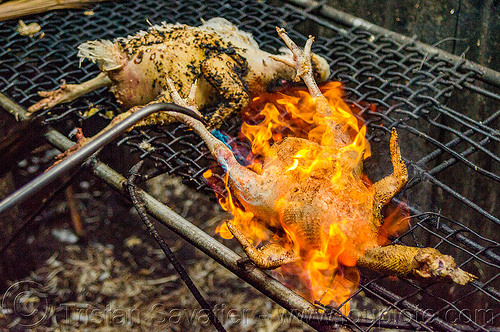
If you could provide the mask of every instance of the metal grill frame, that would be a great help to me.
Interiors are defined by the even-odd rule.
[[[86,17],[79,11],[58,11],[36,16],[26,20],[40,22],[45,38],[20,37],[15,31],[15,25],[10,22],[0,23],[0,35],[8,41],[0,48],[0,89],[25,107],[37,100],[36,91],[53,89],[63,79],[70,83],[87,81],[99,71],[95,65],[85,62],[79,69],[75,48],[82,42],[90,39],[119,37],[147,28],[146,17],[154,24],[162,21],[198,24],[201,18],[224,16],[244,30],[252,33],[263,49],[274,52],[283,45],[274,32],[274,25],[284,26],[292,38],[300,44],[305,42],[305,32],[318,36],[312,50],[328,58],[332,71],[332,78],[343,82],[346,92],[346,101],[359,110],[358,115],[366,121],[373,150],[387,151],[387,135],[394,126],[405,135],[421,140],[435,149],[417,159],[404,158],[412,173],[412,179],[395,201],[405,197],[405,192],[416,190],[425,183],[436,187],[460,202],[465,210],[479,216],[478,223],[492,223],[492,229],[498,229],[500,220],[440,177],[454,165],[460,165],[478,174],[487,181],[499,183],[499,175],[477,163],[472,157],[475,153],[494,164],[500,161],[496,152],[500,138],[498,127],[500,110],[476,120],[464,115],[449,101],[463,91],[482,96],[491,103],[498,102],[500,84],[490,69],[485,76],[481,68],[466,61],[431,53],[415,41],[353,27],[333,24],[330,19],[332,11],[322,2],[294,1],[280,7],[253,1],[222,1],[200,4],[172,1],[155,8],[155,2],[145,0],[129,4],[103,3],[95,7],[96,16]],[[481,279],[456,291],[456,295],[444,297],[441,285],[402,280],[393,289],[384,277],[365,275],[358,291],[351,297],[356,301],[365,296],[375,299],[385,308],[372,317],[356,319],[342,316],[338,308],[325,308],[330,315],[302,318],[311,321],[333,321],[361,330],[382,327],[430,330],[434,329],[457,330],[456,322],[450,322],[446,314],[451,310],[461,318],[458,329],[490,331],[499,320],[500,294],[496,288],[500,267],[499,241],[494,234],[481,235],[477,229],[433,210],[423,211],[408,198],[409,207],[413,217],[410,229],[393,241],[397,244],[421,245],[416,235],[426,235],[433,247],[451,249],[461,254],[460,266],[469,271],[476,263],[493,271],[487,280]],[[199,190],[209,190],[202,176],[211,159],[202,142],[182,126],[171,125],[164,128],[136,130],[119,141],[141,157],[153,161],[157,167],[150,176],[163,172],[182,176],[189,185]],[[117,107],[113,97],[103,89],[68,105],[62,105],[42,113],[46,123],[67,133],[73,126],[67,126],[68,121],[95,131],[95,123],[104,126],[106,121],[83,116],[90,104],[100,105],[100,114]],[[466,299],[478,292],[496,311],[482,323],[468,317]],[[238,119],[232,119],[222,128],[229,133],[235,133],[239,125]],[[438,302],[439,310],[430,309],[421,299],[432,299]],[[386,313],[395,313],[399,319],[385,320]],[[447,143],[440,141],[438,132],[446,132]],[[481,87],[478,81],[487,81],[487,85]]]

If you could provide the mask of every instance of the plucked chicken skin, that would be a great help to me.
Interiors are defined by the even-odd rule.
[[[107,40],[89,41],[79,46],[80,61],[87,59],[97,63],[102,72],[96,77],[79,85],[63,84],[58,90],[38,93],[44,98],[29,108],[31,113],[63,103],[69,102],[89,92],[102,87],[108,86],[122,107],[128,111],[117,116],[111,126],[147,104],[172,101],[167,85],[166,76],[171,78],[180,94],[187,95],[191,87],[196,97],[194,101],[198,109],[210,104],[217,104],[217,111],[208,121],[209,128],[217,128],[226,117],[247,105],[251,97],[262,92],[280,80],[291,80],[295,74],[294,68],[274,59],[272,54],[262,51],[249,33],[240,30],[224,18],[213,18],[196,27],[180,24],[163,24],[150,27],[147,31],[140,31],[134,35],[112,41]],[[322,57],[313,54],[312,59],[316,80],[325,81],[330,75],[329,65]],[[137,125],[162,124],[171,122],[172,118],[164,113],[156,113]],[[284,55],[291,58],[292,54]]]

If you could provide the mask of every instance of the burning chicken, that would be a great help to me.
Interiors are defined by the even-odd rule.
[[[321,298],[324,303],[345,301],[358,284],[356,265],[389,275],[443,280],[447,279],[463,285],[475,277],[457,267],[452,257],[442,254],[434,248],[421,248],[393,245],[381,247],[378,241],[381,225],[381,209],[407,182],[407,169],[401,158],[396,131],[392,131],[390,146],[393,173],[372,185],[365,181],[362,172],[362,161],[369,153],[369,145],[365,138],[365,127],[359,129],[355,117],[347,111],[339,98],[328,100],[318,87],[313,77],[311,54],[312,36],[307,42],[304,50],[299,49],[281,28],[276,30],[294,54],[293,58],[278,56],[274,59],[294,68],[309,90],[314,113],[304,116],[314,127],[308,134],[308,139],[296,137],[277,138],[272,147],[268,142],[273,133],[269,130],[272,116],[267,116],[264,125],[241,129],[253,144],[252,148],[263,157],[263,163],[245,167],[239,164],[230,148],[216,138],[198,121],[182,114],[169,113],[191,127],[200,135],[226,174],[229,197],[220,203],[235,216],[220,229],[222,237],[236,237],[251,261],[263,269],[273,269],[289,263],[299,264],[307,274],[308,284],[315,299]],[[195,109],[192,102],[179,96],[173,83],[168,80],[173,99],[176,103]],[[271,236],[262,235],[272,229]],[[354,268],[356,273],[347,278]],[[258,139],[267,138],[267,143]]]
[[[250,34],[240,30],[224,18],[212,18],[197,28],[181,24],[166,24],[156,25],[125,38],[118,38],[114,40],[89,41],[79,46],[79,56],[81,60],[88,59],[98,64],[102,72],[96,77],[79,85],[65,84],[55,91],[42,91],[38,93],[44,98],[29,108],[31,113],[73,100],[94,90],[104,87],[109,87],[119,103],[129,111],[119,115],[111,122],[110,127],[147,104],[172,101],[167,88],[166,77],[173,78],[177,91],[186,96],[191,86],[196,92],[196,106],[201,109],[205,105],[217,103],[219,107],[209,121],[209,128],[218,128],[224,118],[246,105],[251,97],[265,91],[277,81],[292,79],[295,70],[287,65],[273,59],[272,55],[259,49],[258,45]],[[324,82],[330,75],[328,62],[313,53],[312,61],[316,78]],[[157,113],[137,125],[160,124],[171,122],[172,118],[164,113]]]

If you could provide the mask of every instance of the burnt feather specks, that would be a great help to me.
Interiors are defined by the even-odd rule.
[[[53,106],[59,103],[71,101],[84,94],[103,86],[109,86],[118,101],[128,112],[120,114],[114,123],[118,122],[142,106],[153,103],[172,101],[167,85],[167,78],[171,78],[181,96],[185,97],[189,94],[191,85],[195,84],[195,102],[200,109],[209,104],[217,104],[217,110],[208,121],[210,127],[217,128],[226,117],[247,105],[252,96],[260,94],[279,80],[292,80],[295,76],[294,68],[273,59],[273,55],[260,49],[258,45],[250,34],[240,30],[224,18],[213,18],[196,27],[179,24],[170,24],[164,23],[150,27],[147,31],[141,31],[131,36],[118,38],[113,41],[105,40],[89,41],[79,46],[79,56],[82,61],[87,59],[97,63],[102,73],[94,79],[79,85],[65,85],[54,91],[41,93],[45,98],[30,108],[32,112]],[[320,82],[326,80],[330,73],[327,61],[314,53],[313,60],[315,75]],[[155,114],[139,125],[167,123],[173,121],[167,114]],[[292,57],[289,52],[281,55]]]

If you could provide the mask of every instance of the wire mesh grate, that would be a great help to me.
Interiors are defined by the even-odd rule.
[[[162,21],[199,25],[200,20],[218,16],[224,17],[252,34],[263,49],[274,53],[283,45],[273,29],[277,25],[286,27],[292,39],[303,45],[308,34],[318,35],[312,49],[328,59],[332,69],[332,79],[342,81],[346,92],[345,99],[365,121],[369,129],[369,138],[375,155],[365,165],[370,177],[376,179],[389,172],[388,139],[391,128],[396,126],[401,137],[401,150],[410,171],[411,181],[397,198],[397,202],[406,201],[413,216],[408,230],[393,241],[414,246],[433,246],[454,257],[464,269],[479,276],[479,280],[462,287],[436,283],[424,284],[408,280],[394,280],[364,273],[360,289],[352,296],[351,317],[343,317],[336,308],[327,308],[328,315],[315,318],[340,322],[354,329],[393,328],[428,330],[488,330],[499,325],[500,296],[498,289],[498,275],[500,268],[498,200],[499,184],[499,87],[477,82],[480,73],[464,69],[463,64],[444,61],[434,54],[427,54],[410,43],[400,45],[389,36],[375,35],[357,28],[336,26],[316,13],[314,8],[305,11],[288,4],[277,7],[267,3],[250,1],[215,1],[211,2],[169,1],[160,3],[145,0],[129,3],[101,3],[94,8],[95,15],[88,17],[80,11],[57,11],[26,19],[25,23],[38,22],[45,34],[43,38],[19,36],[12,21],[0,23],[0,35],[4,42],[0,47],[0,90],[27,107],[37,100],[37,91],[52,89],[64,80],[69,83],[86,81],[98,73],[97,66],[86,61],[79,68],[76,53],[77,45],[88,40],[124,36],[147,28],[146,17],[153,25]],[[188,184],[199,190],[210,191],[202,175],[213,162],[200,139],[182,126],[170,125],[162,128],[145,128],[126,134],[120,143],[156,165],[156,173],[166,172],[182,176]],[[106,112],[115,110],[117,106],[110,93],[100,89],[70,104],[58,106],[42,113],[46,123],[67,133],[76,125],[81,126],[88,135],[94,134],[107,123]],[[239,128],[240,122],[236,117],[224,125],[223,130],[233,135]],[[99,108],[99,113],[90,115],[88,111],[91,106]],[[374,300],[367,304],[365,297]]]

